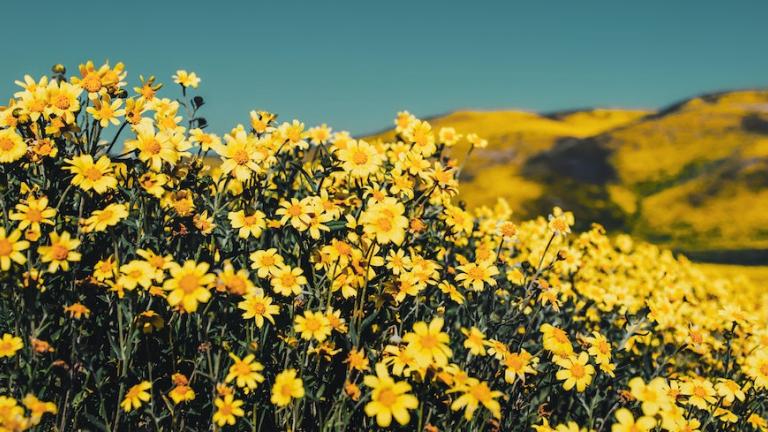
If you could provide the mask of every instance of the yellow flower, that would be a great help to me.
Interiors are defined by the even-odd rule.
[[[234,380],[239,388],[246,388],[246,393],[257,388],[258,384],[265,380],[264,376],[258,372],[264,369],[263,365],[255,360],[255,355],[250,354],[241,359],[233,353],[229,353],[229,357],[233,360],[234,364],[230,368],[225,380],[226,384]]]
[[[656,426],[656,422],[655,418],[643,416],[635,419],[632,413],[627,408],[621,408],[616,411],[615,416],[618,422],[613,425],[610,432],[648,432]]]
[[[513,384],[516,379],[518,378],[524,381],[526,374],[536,375],[537,373],[535,366],[538,361],[538,358],[533,356],[523,348],[519,353],[508,353],[504,355],[503,363],[506,368],[505,373],[505,381],[510,384]]]
[[[713,414],[720,422],[727,423],[736,423],[739,418],[736,414],[729,410],[721,407],[715,409]]]
[[[151,382],[143,381],[133,386],[127,391],[123,400],[121,406],[125,412],[140,408],[143,402],[148,402],[152,395],[146,391],[152,388]]]
[[[80,109],[80,103],[78,98],[83,89],[79,86],[73,85],[65,81],[51,80],[48,85],[47,92],[49,102],[45,109],[46,116],[50,116],[52,114],[63,119],[68,124],[72,124],[75,119],[74,113]]]
[[[443,143],[448,147],[450,147],[457,143],[462,137],[462,135],[456,132],[455,128],[451,127],[442,127],[438,133],[438,137],[441,143]]]
[[[399,347],[392,345],[387,345],[384,350],[384,363],[390,365],[394,374],[398,376],[409,376],[411,372],[418,369],[415,357],[412,355],[406,347]]]
[[[239,230],[238,234],[240,238],[246,239],[252,236],[254,238],[259,238],[262,232],[266,227],[266,216],[263,212],[256,210],[251,214],[246,216],[244,211],[241,210],[236,212],[229,212],[228,215],[232,228]]]
[[[175,75],[172,76],[175,83],[179,84],[184,87],[197,88],[201,80],[196,74],[195,72],[188,72],[185,70],[177,70]]]
[[[325,314],[329,322],[329,324],[333,330],[343,334],[347,332],[348,330],[345,319],[341,317],[341,310],[334,310],[332,307],[327,310]]]
[[[91,315],[91,310],[84,305],[80,303],[75,303],[64,307],[64,311],[69,314],[71,318],[80,319],[84,316],[87,318]]]
[[[420,321],[413,325],[413,332],[406,333],[402,339],[408,344],[407,349],[409,353],[415,360],[418,365],[422,367],[427,367],[433,364],[436,366],[443,366],[447,364],[448,360],[452,354],[451,349],[447,346],[450,340],[448,334],[441,331],[444,324],[443,318],[434,318],[428,325],[426,322]]]
[[[162,282],[163,276],[163,271],[170,268],[173,261],[173,259],[171,255],[160,256],[151,250],[147,249],[137,249],[136,254],[145,259],[155,270],[155,279]]]
[[[94,266],[93,277],[97,280],[102,282],[106,280],[111,279],[115,276],[117,268],[115,260],[113,256],[109,256],[108,258],[98,261]]]
[[[9,216],[9,220],[19,221],[18,229],[23,230],[29,228],[35,231],[40,231],[40,224],[54,225],[53,219],[56,215],[56,210],[48,207],[49,199],[45,196],[38,198],[31,196],[26,199],[26,202],[19,203],[15,205],[16,212],[11,212]]]
[[[127,290],[134,290],[138,285],[146,289],[152,287],[153,280],[156,275],[155,270],[150,263],[140,260],[133,260],[124,265],[120,266],[120,271],[121,275],[117,281]]]
[[[45,402],[40,400],[32,394],[28,394],[23,398],[22,402],[30,412],[30,419],[33,424],[38,424],[44,414],[56,414],[58,411],[56,404],[52,402]]]
[[[216,398],[214,404],[217,409],[213,416],[213,420],[218,426],[233,425],[236,423],[236,417],[241,417],[245,415],[244,411],[241,407],[244,403],[243,401],[234,399],[234,395],[228,394],[221,398]]]
[[[488,144],[487,140],[480,137],[477,134],[473,133],[469,133],[466,138],[469,143],[474,147],[482,149],[482,148],[486,148]]]
[[[475,378],[469,378],[466,382],[451,391],[459,391],[463,394],[451,404],[451,409],[455,411],[465,408],[464,416],[466,420],[470,420],[480,404],[490,411],[495,418],[501,419],[501,410],[500,403],[495,399],[503,395],[500,391],[492,391],[486,383]]]
[[[275,292],[284,296],[297,295],[301,293],[302,287],[303,285],[307,284],[307,280],[303,273],[302,269],[297,267],[292,269],[290,266],[281,266],[272,275],[270,282],[272,287]]]
[[[276,377],[271,393],[271,402],[280,407],[286,406],[291,403],[292,399],[304,397],[305,393],[302,380],[297,377],[297,373],[295,369],[288,369],[279,373]]]
[[[591,383],[595,370],[593,366],[589,363],[589,355],[585,352],[581,352],[578,356],[574,355],[567,358],[560,358],[555,361],[561,369],[556,374],[557,379],[563,381],[563,389],[570,390],[575,387],[578,392],[583,392],[587,386]]]
[[[100,194],[104,193],[109,189],[114,189],[117,185],[117,179],[111,175],[112,171],[111,160],[106,156],[101,156],[95,163],[91,155],[87,154],[64,160],[70,165],[63,168],[76,175],[71,182],[85,191],[93,190]]]
[[[365,353],[365,349],[352,349],[348,354],[344,362],[348,364],[349,368],[353,370],[357,370],[362,372],[366,371],[370,369],[369,364],[369,360]]]
[[[561,329],[548,324],[543,324],[540,328],[540,330],[543,335],[543,348],[560,357],[567,357],[573,354],[573,348],[567,334]]]
[[[480,330],[475,327],[471,327],[470,329],[465,328],[461,328],[461,332],[466,336],[463,346],[468,349],[472,355],[486,355],[485,340],[485,335]]]
[[[764,349],[762,350],[758,350],[749,356],[747,360],[747,365],[746,372],[749,377],[751,377],[754,381],[755,388],[760,389],[768,389],[768,350]]]
[[[563,212],[559,207],[555,207],[552,214],[547,217],[549,221],[548,225],[551,231],[556,235],[564,236],[571,233],[571,227],[574,223],[573,213],[567,212]]]
[[[258,250],[250,254],[249,258],[251,261],[251,268],[257,270],[257,275],[261,278],[265,278],[271,274],[273,274],[279,270],[283,266],[284,262],[283,258],[277,253],[277,249],[273,248],[266,250]]]
[[[463,294],[452,284],[446,281],[443,281],[438,284],[438,288],[442,293],[447,294],[452,301],[460,305],[465,303],[465,298]]]
[[[208,301],[211,296],[209,288],[215,281],[215,275],[208,273],[209,264],[204,262],[200,263],[196,263],[192,260],[188,260],[181,266],[176,263],[171,263],[170,268],[170,272],[171,278],[165,281],[163,287],[166,291],[170,291],[167,297],[168,303],[172,306],[178,306],[182,311],[190,313],[196,311],[199,303],[204,303]]]
[[[325,144],[330,140],[332,133],[332,129],[324,123],[322,125],[311,128],[307,131],[307,134],[310,138],[311,143],[317,145]]]
[[[411,386],[406,382],[395,382],[389,374],[387,369],[384,363],[378,363],[375,367],[376,375],[366,375],[364,378],[364,384],[372,390],[371,395],[371,401],[366,404],[364,408],[365,414],[370,417],[376,417],[377,424],[381,427],[386,427],[390,426],[393,416],[400,425],[407,425],[410,421],[409,410],[418,408],[418,400],[414,395],[410,394]]]
[[[85,219],[83,231],[86,232],[98,232],[105,231],[107,227],[114,226],[124,219],[128,216],[128,207],[124,204],[111,204],[100,210],[94,210],[89,218]]]
[[[21,235],[21,231],[17,230],[12,231],[8,236],[5,229],[5,228],[0,227],[0,268],[3,271],[8,271],[11,267],[11,263],[14,262],[20,265],[25,264],[27,260],[25,255],[21,252],[29,248],[30,243],[25,240],[20,240]]]
[[[280,125],[277,130],[276,136],[285,141],[289,148],[297,148],[304,149],[308,148],[308,144],[304,139],[307,135],[304,131],[305,124],[295,119],[291,123],[286,122]]]
[[[493,277],[499,274],[498,268],[489,262],[480,262],[476,263],[470,263],[456,267],[461,273],[456,276],[456,281],[461,282],[463,287],[477,292],[482,291],[486,284],[490,286],[496,286],[497,282]]]
[[[765,419],[754,413],[753,412],[747,420],[747,421],[752,427],[759,430],[764,431],[768,430],[768,420]]]
[[[81,242],[76,239],[72,239],[70,234],[65,231],[60,235],[54,231],[50,235],[50,246],[38,246],[38,252],[43,263],[50,263],[48,267],[48,272],[52,273],[56,273],[60,268],[65,271],[69,271],[69,263],[72,262],[80,261],[81,257],[80,253],[76,251]]]
[[[199,145],[204,153],[215,147],[216,148],[221,145],[221,140],[217,135],[203,132],[201,128],[195,128],[189,131],[190,139],[191,142],[199,144]]]
[[[275,129],[269,124],[276,119],[277,115],[264,111],[250,111],[249,115],[250,117],[250,124],[253,130],[257,133],[263,133],[271,131]]]
[[[13,334],[5,333],[0,340],[0,357],[12,357],[24,346],[21,338],[11,335]]]
[[[717,401],[717,394],[713,385],[709,380],[701,377],[694,377],[682,383],[681,388],[681,393],[689,397],[687,403],[701,409],[706,409],[710,405],[714,405]]]
[[[296,316],[294,324],[294,329],[298,334],[299,332],[302,339],[309,340],[313,338],[320,342],[324,341],[331,333],[332,328],[328,319],[322,312],[305,311],[303,316]]]
[[[718,394],[723,398],[723,406],[731,406],[735,400],[744,401],[746,397],[744,390],[740,384],[730,379],[720,378],[715,386]]]
[[[611,346],[610,342],[606,337],[595,331],[591,337],[587,337],[586,340],[589,344],[588,353],[595,358],[596,362],[601,365],[610,363],[612,354],[611,353]]]
[[[640,402],[643,413],[647,416],[654,416],[660,411],[666,408],[669,404],[673,402],[669,397],[667,393],[668,386],[665,379],[658,377],[653,379],[646,384],[643,379],[639,377],[635,377],[629,381],[630,394]]]
[[[244,312],[242,316],[245,319],[254,319],[258,328],[262,328],[265,319],[269,320],[274,326],[275,322],[273,316],[279,313],[279,306],[272,304],[273,301],[271,297],[265,296],[263,290],[257,288],[252,293],[246,294],[243,300],[238,305],[239,309],[243,310]]]
[[[378,170],[384,158],[373,146],[362,140],[356,140],[351,142],[344,148],[338,150],[337,155],[338,159],[342,162],[342,167],[344,171],[357,178],[366,178]]]
[[[281,215],[280,224],[284,226],[289,222],[296,229],[300,231],[306,230],[311,222],[310,209],[308,203],[303,200],[292,198],[290,201],[286,200],[281,201],[280,206],[275,213],[277,217]]]
[[[190,386],[186,385],[176,385],[168,394],[175,404],[177,405],[183,402],[194,400],[196,396],[194,390]]]
[[[189,155],[185,150],[190,146],[183,141],[183,136],[170,134],[166,132],[156,132],[152,126],[140,124],[135,129],[137,135],[135,140],[127,140],[125,143],[125,150],[138,152],[137,156],[139,160],[143,162],[153,171],[157,172],[161,171],[164,161],[172,166],[176,165],[182,156]]]
[[[399,202],[395,198],[387,197],[383,201],[372,204],[361,215],[360,222],[366,235],[375,238],[378,243],[383,245],[391,242],[397,245],[403,244],[405,236],[405,230],[409,227],[408,219],[404,216],[405,208],[403,204]]]
[[[86,111],[92,115],[95,120],[99,121],[100,126],[104,128],[108,127],[110,123],[117,126],[120,122],[118,117],[125,115],[125,110],[121,109],[122,99],[117,99],[111,102],[108,96],[105,96],[94,101],[94,106],[86,108]]]
[[[240,181],[244,182],[249,179],[254,172],[259,172],[260,168],[258,163],[263,159],[263,155],[259,151],[256,137],[247,133],[241,127],[236,129],[230,134],[224,136],[227,145],[215,145],[213,148],[220,156],[223,161],[220,167],[222,173],[226,175],[230,174]]]
[[[22,158],[26,153],[28,147],[23,138],[12,129],[2,129],[0,132],[0,163],[12,163]]]
[[[166,191],[164,187],[169,181],[169,177],[164,174],[160,174],[152,172],[148,172],[139,177],[139,183],[146,192],[156,198],[162,198]]]

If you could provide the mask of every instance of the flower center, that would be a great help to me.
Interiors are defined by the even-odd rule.
[[[296,281],[296,277],[292,274],[288,273],[290,274],[285,274],[280,277],[281,284],[285,286],[290,286],[294,285]]]
[[[585,368],[580,364],[573,364],[571,368],[571,374],[573,377],[578,379],[584,377],[585,373]]]
[[[4,138],[0,138],[0,149],[4,151],[9,151],[14,148],[14,143],[11,139],[3,137]]]
[[[437,346],[438,342],[436,337],[434,335],[430,334],[426,334],[421,337],[421,345],[426,349],[431,349]]]
[[[291,397],[292,395],[293,390],[291,385],[287,383],[281,386],[280,390],[280,394],[285,397]]]
[[[13,250],[13,246],[11,242],[7,239],[0,239],[0,256],[6,256],[10,255]]]
[[[199,280],[197,276],[193,274],[187,274],[180,279],[178,283],[179,288],[186,293],[189,294],[195,291],[199,286]]]
[[[61,244],[55,244],[51,246],[51,254],[54,259],[60,261],[65,260],[68,256],[69,252],[68,248]]]
[[[378,228],[382,231],[387,232],[391,230],[393,226],[391,220],[388,218],[382,217],[377,220],[376,224]]]
[[[699,386],[695,386],[693,390],[693,395],[702,398],[706,397],[707,394],[705,389],[703,387]]]
[[[46,104],[44,100],[38,99],[36,99],[31,102],[29,106],[29,110],[32,112],[43,112],[45,108]]]
[[[396,394],[391,387],[387,387],[380,390],[378,397],[378,402],[385,406],[390,407],[395,404],[397,398]]]
[[[98,216],[98,220],[104,222],[109,221],[114,215],[114,213],[110,210],[103,210]]]
[[[54,101],[54,105],[58,108],[62,110],[66,110],[70,108],[71,104],[69,98],[65,95],[57,95]]]
[[[83,175],[88,179],[92,181],[96,181],[100,179],[101,179],[102,175],[101,171],[98,168],[94,167],[89,167],[83,171]]]
[[[98,92],[101,88],[102,84],[97,74],[93,73],[89,73],[81,82],[81,86],[89,92],[92,93]]]
[[[470,392],[475,399],[482,402],[491,399],[490,390],[485,384],[479,384],[471,388]]]
[[[230,416],[232,411],[232,407],[228,404],[224,404],[219,408],[219,412],[224,416]]]
[[[253,215],[252,215],[244,217],[244,221],[246,226],[250,226],[254,225],[257,221],[257,215],[255,214]]]
[[[287,213],[293,217],[297,217],[301,215],[302,213],[302,207],[298,205],[291,205],[288,209]]]
[[[147,143],[145,146],[146,151],[154,155],[158,154],[161,150],[161,146],[157,139],[151,138]]]
[[[470,277],[470,278],[474,280],[478,280],[482,281],[484,278],[484,274],[483,270],[479,267],[475,267],[471,269],[470,269],[468,273],[467,273]]]
[[[320,329],[321,325],[321,324],[318,319],[310,318],[305,321],[305,328],[310,331],[314,332]]]
[[[357,165],[363,165],[367,163],[368,161],[368,156],[365,152],[358,150],[353,154],[352,161]]]
[[[238,362],[235,366],[235,371],[237,375],[246,376],[250,374],[251,373],[251,369],[249,365],[244,362]]]
[[[258,315],[263,315],[266,310],[266,308],[264,304],[260,302],[253,304],[253,312]]]
[[[248,153],[243,149],[239,149],[234,152],[233,156],[233,160],[239,165],[244,165],[249,162],[250,158]]]

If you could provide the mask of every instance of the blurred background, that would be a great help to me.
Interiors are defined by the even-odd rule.
[[[462,199],[470,206],[494,203],[499,196],[508,199],[520,219],[546,213],[554,204],[574,211],[582,227],[596,220],[614,232],[626,232],[682,252],[697,260],[744,265],[768,264],[768,110],[767,1],[590,1],[366,2],[266,2],[232,1],[215,3],[136,1],[109,8],[104,1],[81,0],[64,9],[43,3],[30,14],[27,2],[8,1],[3,4],[4,43],[0,94],[9,99],[24,74],[46,75],[53,63],[63,63],[73,72],[84,60],[125,62],[133,84],[141,73],[172,85],[170,77],[178,68],[194,71],[203,78],[199,92],[209,102],[204,111],[213,132],[224,133],[237,122],[247,123],[250,109],[263,109],[278,113],[281,120],[302,119],[308,127],[322,123],[372,139],[386,137],[394,116],[401,109],[431,120],[436,128],[452,125],[461,133],[476,132],[489,140],[489,148],[475,152],[464,173]]]

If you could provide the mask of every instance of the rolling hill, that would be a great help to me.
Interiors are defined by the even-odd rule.
[[[461,132],[475,131],[489,141],[488,148],[475,151],[463,171],[462,198],[470,206],[493,203],[499,195],[507,198],[521,218],[541,213],[556,205],[574,210],[583,223],[595,220],[614,230],[628,232],[703,259],[738,262],[768,261],[768,90],[744,90],[703,95],[678,102],[657,111],[594,109],[542,114],[520,111],[459,111],[429,119],[435,128],[451,125]],[[388,131],[367,138],[390,138],[394,132]],[[467,152],[459,146],[452,152],[458,159]]]

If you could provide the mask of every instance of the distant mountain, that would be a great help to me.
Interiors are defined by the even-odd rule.
[[[625,231],[703,258],[738,262],[768,260],[768,90],[745,90],[703,95],[682,101],[655,112],[617,109],[589,109],[547,114],[539,114],[521,111],[460,111],[429,119],[435,128],[451,125],[461,133],[475,132],[489,140],[489,148],[475,151],[463,172],[461,199],[471,206],[494,203],[498,196],[506,197],[521,217],[534,216],[556,205],[574,210],[582,223],[597,221],[611,229]],[[393,131],[387,131],[367,139],[392,138]],[[459,159],[466,153],[466,148],[456,148],[453,153]]]

